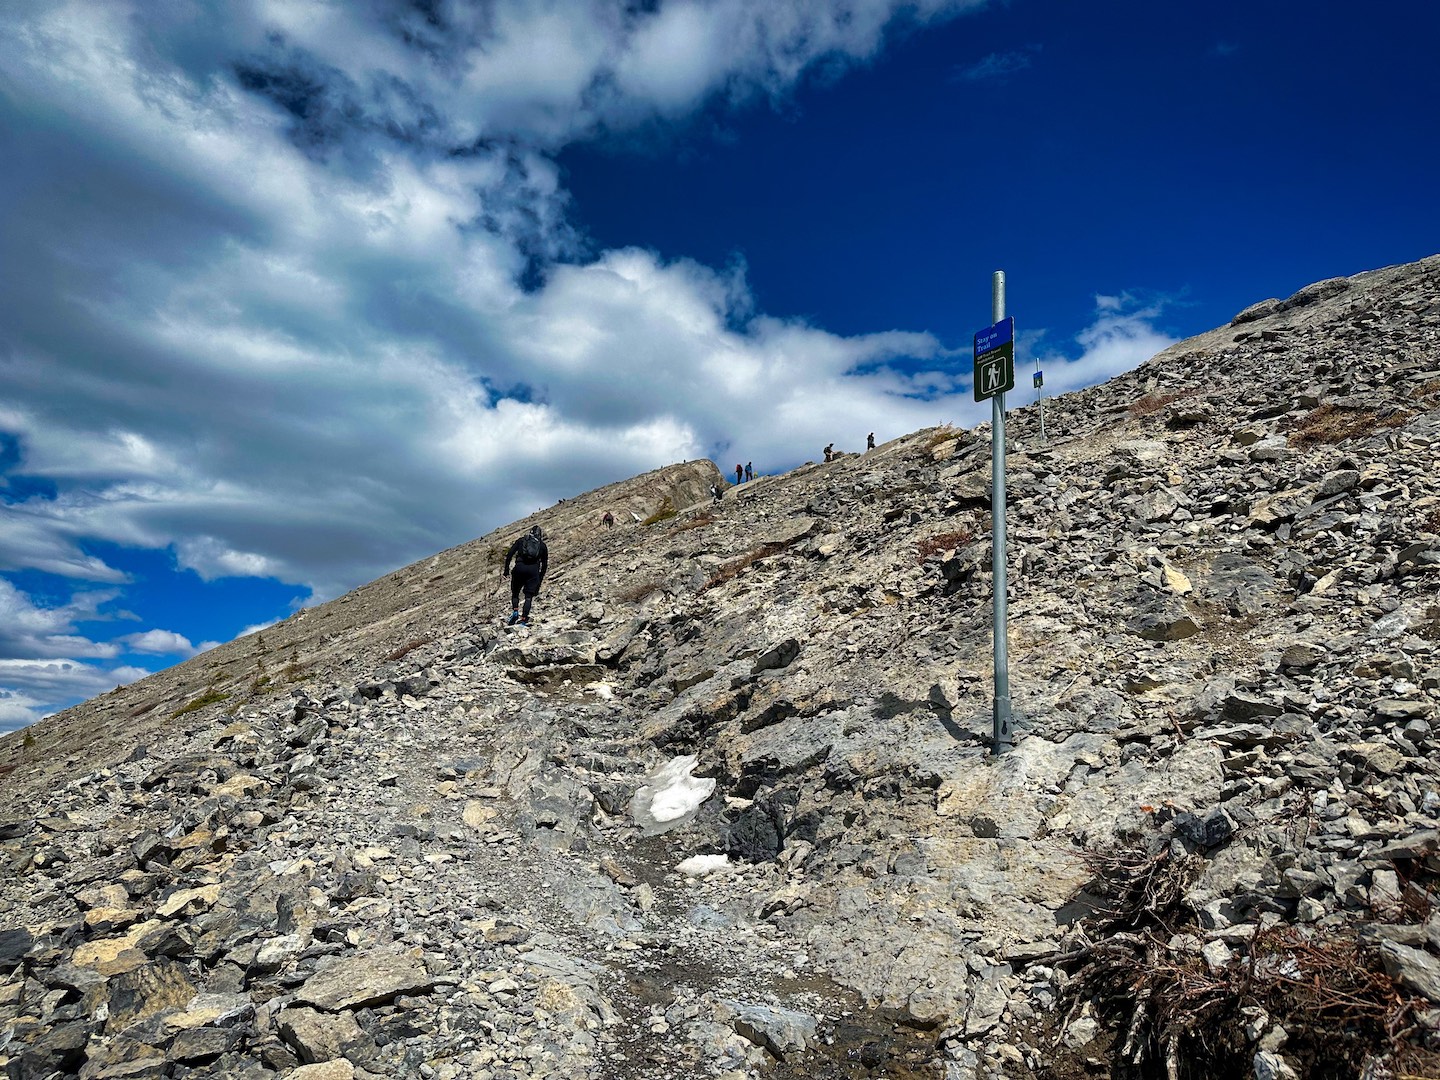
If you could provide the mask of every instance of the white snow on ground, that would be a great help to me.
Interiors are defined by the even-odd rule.
[[[690,877],[700,876],[729,868],[730,864],[727,854],[703,854],[689,857],[678,864],[675,869],[681,874]]]
[[[672,759],[650,774],[632,801],[632,813],[640,825],[663,825],[676,822],[695,811],[715,791],[716,779],[695,777],[690,774],[697,762],[697,755],[685,755]]]

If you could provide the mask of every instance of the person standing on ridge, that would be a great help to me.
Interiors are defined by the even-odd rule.
[[[507,551],[502,574],[510,578],[511,588],[512,614],[506,625],[518,624],[528,626],[532,601],[538,593],[548,566],[548,550],[540,525],[535,525],[525,534],[515,540]],[[525,599],[522,612],[519,599],[523,589]],[[511,568],[512,559],[514,563],[513,572]]]
[[[736,483],[737,486],[743,482],[743,467],[739,464],[735,465]]]
[[[745,479],[748,482],[754,480],[753,463],[747,462],[744,469]]]
[[[872,431],[867,437],[867,451],[875,449],[875,436]]]

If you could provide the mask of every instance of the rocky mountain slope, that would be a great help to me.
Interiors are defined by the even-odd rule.
[[[707,461],[672,466],[568,501],[0,740],[0,1060],[10,1077],[780,1077],[1435,1076],[1440,1025],[1440,763],[1440,256],[1268,300],[1099,387],[1045,402],[1045,441],[1033,403],[1011,412],[1009,657],[1016,746],[990,753],[989,430],[927,429],[875,449],[707,495],[720,473]],[[546,528],[553,564],[531,628],[509,628],[500,564],[507,542],[534,521]]]

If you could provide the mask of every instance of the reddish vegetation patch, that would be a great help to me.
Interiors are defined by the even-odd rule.
[[[1129,406],[1128,411],[1131,416],[1146,416],[1155,414],[1166,405],[1187,396],[1191,396],[1189,392],[1178,391],[1161,393],[1157,391],[1148,394],[1138,399]]]
[[[785,550],[789,545],[780,541],[763,544],[742,556],[719,568],[714,575],[697,590],[697,595],[732,580],[756,562]]]
[[[917,554],[917,561],[922,563],[931,556],[941,551],[953,550],[971,541],[975,535],[973,529],[966,528],[925,538],[917,542],[916,546]]]
[[[1401,410],[1387,415],[1374,410],[1347,408],[1331,404],[1324,404],[1310,411],[1289,436],[1289,442],[1293,445],[1303,447],[1325,444],[1334,444],[1367,435],[1379,430],[1402,426],[1412,415]]]
[[[385,657],[385,661],[395,661],[404,657],[417,648],[432,642],[433,638],[428,635],[413,639],[399,647]]]

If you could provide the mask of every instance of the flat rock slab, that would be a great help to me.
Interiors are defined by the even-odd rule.
[[[421,994],[429,992],[437,981],[418,957],[393,953],[369,953],[341,959],[319,971],[304,983],[296,994],[295,1002],[331,1011],[347,1008],[357,1008],[387,1002],[401,994]]]
[[[1401,986],[1423,995],[1434,1003],[1440,1004],[1440,960],[1423,950],[1410,947],[1394,941],[1386,941],[1381,944],[1381,960],[1388,974]]]
[[[782,1058],[786,1053],[805,1049],[816,1038],[817,1022],[814,1017],[794,1010],[771,1006],[722,1000],[717,1011],[727,1018],[736,1032],[754,1044],[764,1047]]]

